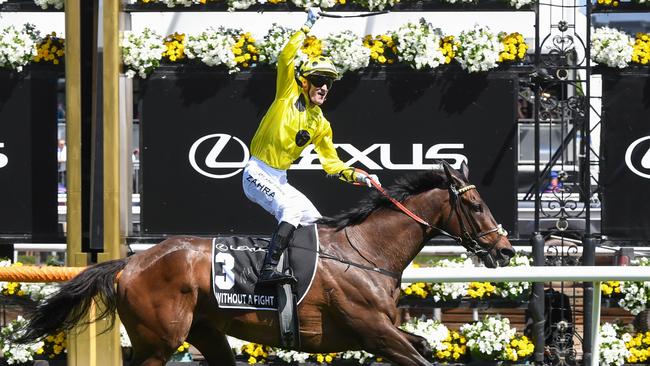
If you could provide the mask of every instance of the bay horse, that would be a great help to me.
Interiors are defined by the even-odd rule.
[[[432,170],[398,179],[386,192],[426,222],[420,223],[407,215],[380,193],[372,192],[358,207],[334,217],[319,220],[317,227],[322,252],[311,287],[298,308],[302,352],[318,353],[362,349],[401,365],[430,365],[426,358],[431,353],[426,340],[398,328],[399,317],[397,302],[400,295],[400,275],[429,239],[440,234],[449,236],[479,256],[488,267],[506,266],[515,253],[505,232],[497,222],[473,185],[469,185],[467,167],[464,163],[460,172],[443,162],[444,172]],[[132,365],[160,366],[164,364],[183,341],[188,341],[200,351],[210,365],[235,365],[235,359],[226,335],[270,346],[280,346],[277,312],[219,308],[212,293],[211,272],[211,239],[185,236],[170,237],[145,251],[129,257],[93,265],[62,286],[61,290],[41,304],[29,318],[28,326],[17,341],[28,342],[62,330],[70,330],[87,315],[93,297],[104,304],[105,311],[97,316],[114,318],[117,311],[129,335],[133,348]]]

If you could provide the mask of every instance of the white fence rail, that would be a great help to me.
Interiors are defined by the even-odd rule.
[[[601,282],[610,280],[623,281],[650,281],[650,267],[593,266],[559,267],[510,267],[494,269],[440,268],[409,268],[403,272],[402,282],[469,282],[473,281],[488,282],[540,282],[561,281],[594,282],[593,294],[592,329],[591,339],[593,347],[592,351],[591,366],[599,366],[599,342],[598,337],[600,324],[601,302]]]

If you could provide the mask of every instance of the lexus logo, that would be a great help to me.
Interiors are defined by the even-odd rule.
[[[391,154],[391,143],[375,143],[361,149],[349,143],[335,144],[339,151],[344,152],[351,157],[344,162],[348,165],[361,165],[370,170],[416,170],[439,169],[439,165],[432,162],[436,160],[446,160],[456,169],[460,168],[461,164],[468,161],[467,157],[461,153],[464,149],[464,143],[444,143],[429,145],[426,149],[422,143],[415,143],[411,144],[410,161],[397,163],[393,161]],[[222,179],[231,177],[241,172],[248,162],[250,155],[248,148],[239,138],[226,134],[218,133],[204,136],[195,141],[190,148],[188,157],[191,165],[197,172],[209,178]],[[290,169],[301,170],[316,170],[323,169],[313,145],[309,145],[302,152],[298,161],[291,165]],[[224,149],[228,149],[230,156],[242,156],[241,160],[231,161],[224,161]],[[427,158],[430,162],[425,162]]]
[[[199,173],[210,178],[222,179],[231,177],[242,171],[249,159],[249,151],[245,143],[237,137],[226,134],[217,133],[204,136],[193,143],[189,151],[188,157],[191,166]],[[226,162],[217,160],[226,146],[232,140],[239,144],[243,153],[243,158],[239,161],[232,161]],[[201,165],[197,164],[197,150],[203,143],[208,144],[213,144],[208,153],[203,160]],[[226,168],[227,172],[217,174]]]
[[[640,138],[630,144],[625,153],[625,162],[627,166],[632,172],[641,177],[650,179],[650,136],[647,136]]]

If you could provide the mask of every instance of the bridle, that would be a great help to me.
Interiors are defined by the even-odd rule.
[[[499,224],[492,228],[484,231],[478,231],[480,230],[476,221],[472,219],[467,207],[461,204],[461,197],[464,193],[477,188],[473,185],[468,185],[458,188],[451,181],[448,187],[451,209],[444,226],[451,220],[454,212],[461,228],[462,236],[460,237],[450,234],[440,228],[436,228],[440,234],[451,238],[464,247],[470,252],[482,258],[490,256],[492,260],[496,260],[491,253],[502,236],[507,236],[507,231]],[[495,232],[498,234],[496,239],[488,244],[486,248],[479,244],[479,239]],[[470,226],[471,232],[467,227]]]
[[[432,225],[411,211],[402,204],[387,193],[380,184],[367,175],[373,187],[388,199],[398,208],[413,220],[426,227],[429,233],[434,231],[441,235],[451,238],[461,245],[468,251],[478,256],[483,259],[488,258],[494,262],[496,258],[491,253],[494,248],[502,236],[507,236],[507,232],[499,223],[493,228],[480,232],[478,225],[471,217],[465,206],[461,204],[461,196],[465,193],[471,190],[476,189],[475,185],[468,185],[458,188],[449,178],[449,184],[448,188],[451,208],[444,226],[448,224],[455,212],[462,232],[461,236],[454,235],[438,227]],[[479,239],[495,232],[498,234],[497,238],[488,244],[486,249],[479,244]],[[467,229],[469,225],[471,232]]]

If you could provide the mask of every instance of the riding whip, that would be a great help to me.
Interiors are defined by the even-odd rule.
[[[350,15],[345,15],[333,14],[321,11],[318,12],[319,15],[323,17],[338,18],[346,18],[365,17],[379,15],[386,14],[390,12],[387,10],[381,10],[383,11],[369,12],[364,13],[360,14]]]

